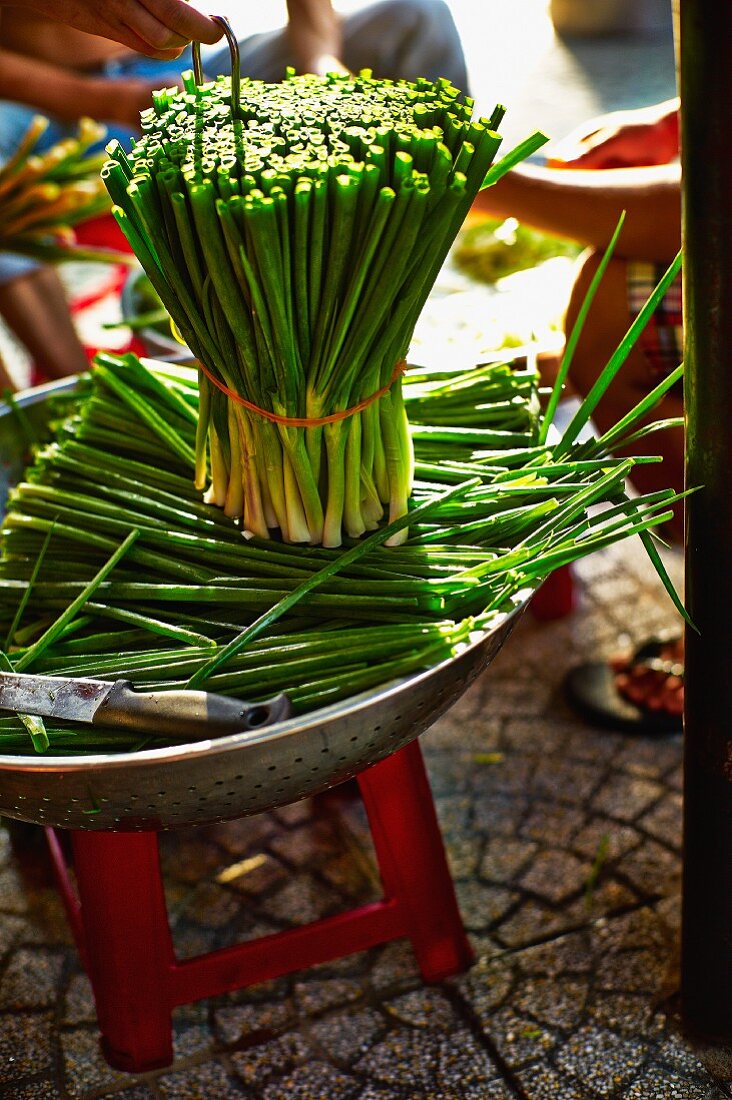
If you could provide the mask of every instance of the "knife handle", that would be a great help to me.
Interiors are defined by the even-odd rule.
[[[160,734],[181,739],[194,737],[198,739],[259,729],[289,717],[291,713],[291,703],[284,693],[258,703],[248,703],[226,696],[194,690],[177,690],[154,692],[136,692],[130,681],[120,680],[113,687],[94,715],[93,724],[104,725]]]

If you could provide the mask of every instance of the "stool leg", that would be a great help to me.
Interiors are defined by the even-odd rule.
[[[386,896],[396,896],[408,911],[411,939],[423,977],[428,981],[437,981],[468,968],[473,958],[459,912],[431,792],[418,741],[412,743],[359,775],[358,781],[368,816]]]
[[[174,957],[161,876],[157,836],[154,832],[128,833],[74,831],[72,841],[89,975],[94,992],[105,1057],[114,1068],[140,1072],[168,1065],[172,1060],[171,1011],[169,979]]]
[[[534,618],[539,621],[552,621],[564,618],[571,614],[576,604],[576,596],[573,577],[570,564],[558,568],[551,573],[533,596],[529,605],[529,609]]]

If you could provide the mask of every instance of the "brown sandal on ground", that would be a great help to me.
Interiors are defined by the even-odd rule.
[[[588,662],[570,670],[563,684],[568,704],[593,725],[641,735],[662,735],[682,732],[683,690],[683,674],[682,639],[677,635],[650,638],[636,649],[629,659],[615,662]]]

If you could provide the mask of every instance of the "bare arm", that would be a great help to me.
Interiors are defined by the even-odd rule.
[[[132,126],[139,126],[139,112],[150,105],[152,89],[161,83],[137,79],[115,80],[79,73],[0,48],[0,98],[22,103],[34,109],[66,121],[76,121],[80,116],[88,114],[100,120],[119,122]]]
[[[118,42],[148,56],[161,59],[177,58],[188,41],[195,40],[210,43],[218,41],[222,34],[222,28],[210,18],[202,14],[183,0],[80,0],[25,0],[28,7],[54,21],[64,23],[77,29]],[[0,0],[0,5],[14,3],[18,0]]]
[[[559,170],[534,166],[522,166],[513,170],[495,185],[480,192],[474,203],[474,209],[496,217],[512,216],[546,232],[599,248],[607,246],[622,211],[626,210],[626,220],[617,248],[617,255],[652,262],[670,262],[679,250],[681,239],[680,214],[680,168],[677,164],[650,167],[597,170]]]
[[[342,49],[342,40],[339,20],[329,0],[287,0],[289,21],[288,32],[299,71],[323,75],[330,71],[347,72],[340,58]]]
[[[574,168],[615,168],[668,163],[679,155],[679,99],[675,98],[650,107],[615,112],[590,120],[576,129],[563,140],[552,146],[549,157],[554,166]]]

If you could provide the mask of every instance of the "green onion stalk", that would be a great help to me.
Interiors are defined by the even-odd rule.
[[[232,116],[232,85],[228,76],[198,87],[191,73],[183,74],[184,88],[160,90],[142,117],[142,135],[128,155],[113,141],[103,173],[119,222],[181,336],[199,363],[200,408],[195,443],[195,482],[206,497],[262,540],[278,528],[283,542],[333,546],[377,529],[386,511],[390,523],[405,515],[413,482],[413,449],[403,400],[402,369],[416,321],[450,247],[493,162],[500,140],[494,129],[503,113],[499,107],[490,119],[472,117],[473,104],[448,82],[376,80],[365,70],[357,76],[294,76],[277,85],[242,79]],[[405,526],[389,539],[394,545],[408,538]]]
[[[104,153],[94,153],[89,150],[106,136],[106,127],[88,117],[80,119],[75,136],[62,139],[40,154],[34,151],[50,122],[44,115],[35,115],[12,156],[0,168],[0,251],[11,251],[49,262],[71,259],[127,263],[128,255],[107,250],[82,248],[76,242],[73,227],[110,210],[109,197],[100,178],[100,172],[106,158]]]
[[[554,443],[537,404],[537,371],[499,360],[473,369],[414,367],[404,393],[416,466],[409,513],[338,549],[243,537],[241,525],[216,505],[203,501],[193,482],[201,401],[196,369],[104,353],[73,394],[53,398],[46,442],[35,441],[34,461],[11,492],[0,536],[0,663],[4,669],[107,679],[129,678],[138,689],[201,687],[256,701],[283,689],[298,715],[437,664],[489,630],[553,569],[637,532],[678,604],[650,538],[653,528],[669,519],[676,495],[670,490],[629,498],[624,481],[646,457],[616,458],[610,452],[649,430],[647,415],[680,372],[669,376],[601,439],[576,440],[591,403]],[[165,739],[25,717],[0,718],[0,752],[86,753],[130,750],[164,743]],[[384,544],[409,525],[408,537],[397,547]],[[457,426],[438,422],[447,401]],[[618,361],[603,371],[603,386],[610,383]]]

